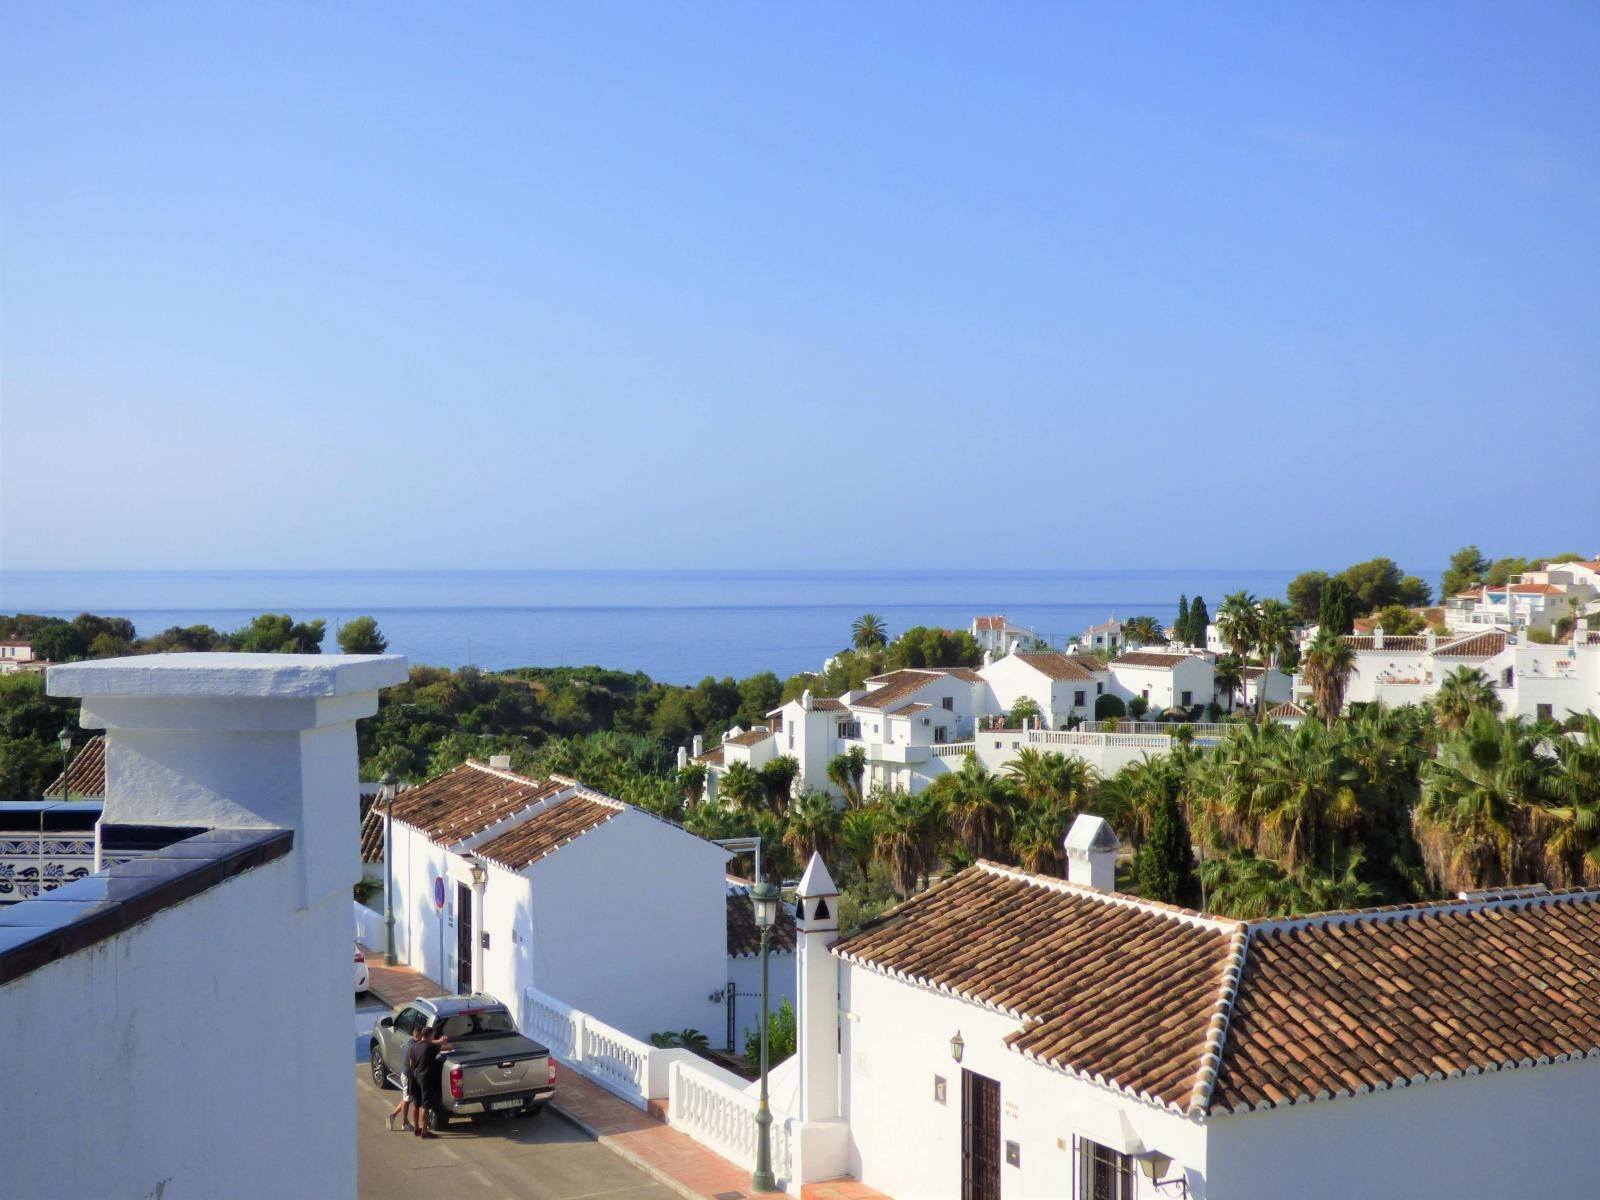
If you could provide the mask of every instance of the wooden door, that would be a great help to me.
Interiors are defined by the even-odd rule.
[[[1000,1082],[963,1069],[962,1077],[962,1200],[999,1200],[1001,1189]]]
[[[473,932],[472,891],[467,884],[457,883],[458,970],[457,977],[457,991],[464,994],[472,991]]]

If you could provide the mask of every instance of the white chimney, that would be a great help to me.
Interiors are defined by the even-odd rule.
[[[489,761],[490,768],[509,772],[512,768],[512,756],[509,754],[495,754],[490,756]]]
[[[1425,649],[1427,653],[1432,654],[1436,648],[1437,639],[1434,627],[1431,624],[1426,627],[1424,635],[1425,645]]]
[[[702,734],[695,734],[692,739],[692,748],[691,753],[693,757],[697,758],[701,756],[704,751],[704,739]]]
[[[1073,883],[1109,892],[1115,890],[1115,862],[1120,843],[1113,830],[1102,818],[1083,813],[1077,817],[1068,832],[1065,842],[1068,881]]]
[[[1384,648],[1384,632],[1380,623],[1374,627],[1372,634],[1373,640],[1373,649],[1380,650]]]
[[[812,691],[808,688],[803,691],[801,699],[801,706],[803,711],[809,712],[813,710],[814,701]]]
[[[688,754],[687,749],[681,745],[677,748],[676,765],[678,770],[682,771],[688,765]]]

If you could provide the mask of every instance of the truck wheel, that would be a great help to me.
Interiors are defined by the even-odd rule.
[[[389,1082],[387,1072],[384,1066],[381,1049],[375,1041],[370,1048],[371,1079],[374,1085],[381,1090],[387,1089],[391,1086]]]

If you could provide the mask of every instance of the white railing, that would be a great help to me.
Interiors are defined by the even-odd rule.
[[[529,987],[524,990],[521,1026],[526,1034],[545,1045],[561,1063],[641,1109],[646,1109],[651,1096],[651,1057],[660,1051],[536,989]]]
[[[373,911],[357,901],[353,901],[355,924],[355,939],[370,950],[382,952],[387,950],[387,928],[383,914]]]
[[[975,751],[975,741],[964,741],[966,742],[940,743],[932,745],[933,752],[938,755],[963,755]]]
[[[742,1080],[707,1063],[678,1061],[669,1070],[669,1123],[747,1171],[755,1169],[757,1098],[743,1091]],[[770,1128],[772,1171],[780,1182],[793,1179],[791,1141],[786,1122],[775,1118]]]
[[[1114,729],[1108,729],[1105,721],[1092,721],[1081,724],[1077,731],[1089,733],[1103,733],[1107,732],[1172,736],[1180,726],[1186,725],[1196,737],[1214,738],[1226,736],[1237,725],[1221,722],[1149,722],[1119,719]]]
[[[1024,740],[1031,745],[1059,746],[1100,747],[1112,746],[1162,750],[1169,749],[1173,740],[1170,736],[1160,735],[1038,730],[1027,730],[1024,735]]]

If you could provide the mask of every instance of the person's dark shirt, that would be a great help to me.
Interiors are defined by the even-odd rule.
[[[407,1067],[414,1080],[425,1086],[434,1081],[434,1075],[439,1053],[437,1045],[430,1039],[410,1042],[407,1052]]]

